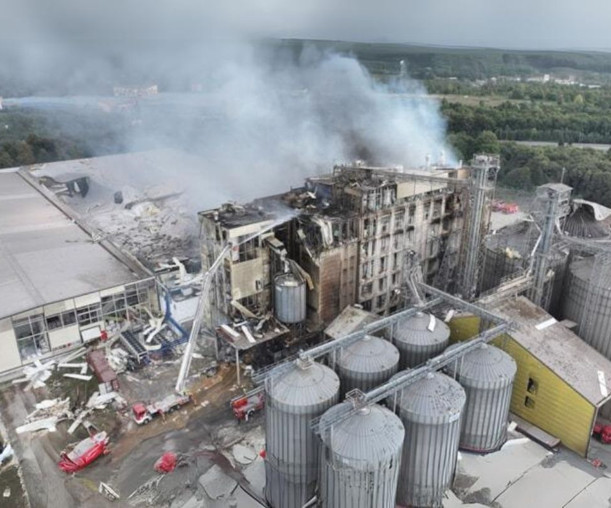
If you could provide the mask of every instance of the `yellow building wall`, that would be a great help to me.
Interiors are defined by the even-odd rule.
[[[513,339],[509,339],[496,345],[503,349],[514,358],[518,366],[512,394],[511,407],[512,412],[561,440],[566,447],[583,456],[587,454],[592,425],[595,417],[595,407],[546,366]]]
[[[479,330],[480,318],[472,315],[466,315],[462,316],[457,316],[451,319],[448,325],[450,329],[450,343],[460,342],[471,338],[478,334]]]
[[[507,334],[492,342],[494,345],[504,350],[514,358],[518,367],[512,393],[511,412],[561,440],[563,445],[581,455],[586,457],[593,422],[595,417],[595,407],[548,367],[540,361],[514,339]],[[450,320],[451,342],[456,342],[466,340],[478,334],[479,318],[474,316],[459,316]]]

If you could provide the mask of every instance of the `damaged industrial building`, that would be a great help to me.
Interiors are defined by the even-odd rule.
[[[528,211],[498,230],[489,227],[495,210],[495,185],[500,157],[481,153],[468,165],[426,164],[420,168],[380,167],[360,162],[333,166],[331,173],[309,177],[294,188],[244,204],[232,202],[198,212],[193,225],[180,210],[180,191],[155,189],[138,194],[122,187],[100,189],[100,168],[151,162],[153,155],[129,154],[78,163],[57,163],[0,173],[7,217],[14,213],[14,201],[29,211],[0,224],[1,261],[14,295],[5,292],[0,334],[5,350],[0,367],[6,379],[54,358],[68,366],[67,354],[111,340],[99,348],[111,360],[123,349],[133,368],[119,389],[138,412],[120,409],[138,436],[144,423],[160,427],[183,417],[194,422],[190,434],[214,427],[214,443],[172,459],[166,449],[154,468],[160,474],[129,493],[129,499],[172,507],[177,498],[187,506],[267,506],[272,508],[333,507],[452,507],[483,499],[491,487],[479,483],[473,472],[484,461],[497,464],[499,477],[513,472],[502,465],[508,454],[524,452],[539,460],[507,479],[505,488],[484,501],[488,506],[516,493],[512,488],[535,467],[553,470],[549,449],[611,464],[611,451],[603,445],[611,438],[611,346],[609,209],[573,196],[571,187],[556,182],[539,186]],[[157,402],[131,400],[145,378]],[[207,421],[214,386],[219,386],[222,408]],[[33,257],[42,246],[58,248],[58,255],[45,259]],[[118,496],[123,478],[114,472],[106,486]],[[586,480],[604,490],[609,480],[593,473]],[[202,455],[217,453],[202,472],[199,468]],[[169,366],[162,385],[153,369]],[[159,498],[174,474],[181,481]],[[582,495],[573,490],[565,503]]]
[[[247,320],[250,338],[283,335],[291,341],[316,337],[346,306],[357,305],[364,310],[381,316],[391,314],[404,307],[409,299],[408,276],[416,267],[420,267],[425,281],[451,291],[471,291],[471,278],[456,268],[466,262],[486,228],[485,219],[492,189],[491,180],[498,167],[498,158],[480,155],[472,168],[444,168],[404,170],[369,167],[364,165],[336,166],[332,174],[307,179],[304,186],[281,195],[260,199],[246,205],[226,204],[217,209],[200,212],[203,269],[211,265],[226,245],[232,245],[230,253],[215,277],[209,311],[218,324],[226,325],[234,320]],[[237,341],[233,332],[243,335],[239,328],[229,331],[225,325],[220,333],[228,344],[257,345],[257,340],[245,342],[243,337]],[[478,209],[472,205],[480,195],[485,200]]]

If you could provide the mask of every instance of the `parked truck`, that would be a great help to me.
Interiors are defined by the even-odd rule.
[[[607,444],[611,444],[611,425],[607,424],[597,421],[594,426],[592,434],[599,439],[602,443]]]
[[[138,424],[146,424],[156,417],[167,413],[171,413],[182,406],[192,401],[191,395],[183,395],[171,394],[160,401],[154,402],[148,405],[142,402],[138,402],[132,406],[133,419]]]
[[[263,392],[259,392],[251,395],[247,395],[235,398],[231,402],[231,407],[234,414],[239,421],[248,421],[251,416],[256,412],[260,410],[264,407],[264,402],[265,400]]]
[[[60,455],[59,467],[66,473],[74,473],[86,467],[100,456],[109,453],[107,446],[109,442],[106,432],[98,432],[81,441],[73,447],[62,451]]]

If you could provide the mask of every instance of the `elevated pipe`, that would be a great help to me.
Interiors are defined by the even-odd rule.
[[[510,329],[509,322],[503,322],[480,334],[475,338],[460,344],[451,350],[429,360],[420,367],[413,369],[393,378],[387,382],[360,396],[353,398],[353,408],[348,407],[338,412],[335,418],[327,420],[322,424],[320,418],[313,420],[312,425],[314,431],[320,435],[335,425],[356,414],[365,406],[371,405],[381,401],[428,375],[461,358],[466,354],[475,349],[481,344],[489,342]]]

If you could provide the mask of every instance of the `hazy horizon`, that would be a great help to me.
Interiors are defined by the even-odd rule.
[[[93,40],[113,42],[126,41],[201,39],[217,36],[231,38],[237,34],[257,37],[332,40],[352,42],[376,42],[453,47],[542,50],[611,51],[611,44],[606,25],[611,16],[611,4],[598,0],[585,0],[578,4],[564,0],[553,2],[517,0],[511,3],[499,3],[486,0],[430,0],[426,3],[413,0],[379,0],[375,2],[364,0],[311,0],[305,3],[288,4],[280,0],[237,0],[228,5],[224,2],[187,0],[159,0],[154,4],[140,0],[125,2],[110,0],[101,4],[84,3],[73,0],[5,0],[2,12],[5,20],[0,40],[10,41],[16,50],[20,43],[45,42],[63,42]]]

